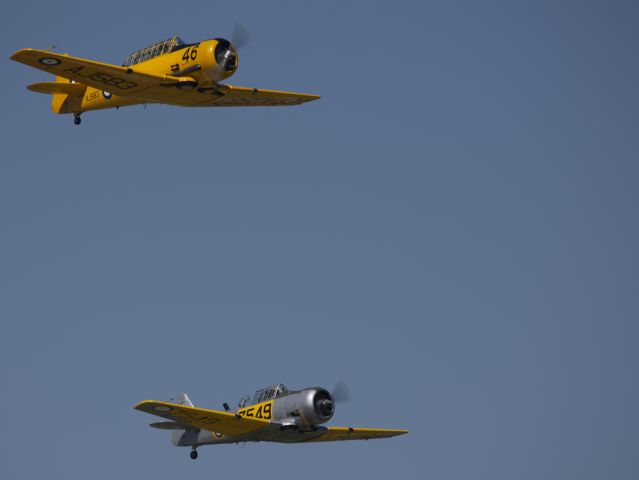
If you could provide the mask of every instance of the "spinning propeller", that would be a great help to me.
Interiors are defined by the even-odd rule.
[[[246,45],[250,41],[251,37],[249,32],[243,25],[236,21],[231,37],[231,41],[234,46],[239,49]]]
[[[250,35],[247,29],[243,25],[236,21],[233,30],[230,43],[227,41],[221,41],[220,45],[224,50],[216,53],[217,60],[220,67],[223,72],[231,70],[235,68],[237,64],[237,51],[250,41]]]
[[[331,395],[335,403],[347,402],[351,400],[351,396],[349,388],[343,380],[339,380],[336,384],[331,393]]]

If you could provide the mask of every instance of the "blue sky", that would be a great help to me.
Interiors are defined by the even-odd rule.
[[[186,2],[109,2],[22,2],[4,6],[0,32],[4,48],[0,180],[0,408],[4,413],[0,449],[0,476],[8,478],[267,478],[437,478],[441,479],[638,478],[639,328],[638,116],[637,9],[635,2]],[[85,114],[81,127],[50,112],[49,97],[26,91],[26,84],[47,80],[47,75],[7,59],[18,48],[58,46],[57,51],[117,64],[133,50],[176,34],[188,41],[229,35],[237,19],[251,31],[253,41],[240,52],[240,68],[228,83],[321,94],[321,100],[299,107],[275,109],[188,109],[154,105]],[[131,409],[140,399],[166,399],[184,390],[197,405],[216,408],[268,384],[282,382],[293,388],[334,384],[340,378],[349,383],[354,400],[338,408],[332,424],[411,429],[410,435],[388,440],[312,445],[255,444],[202,448],[196,462],[170,443],[167,433],[146,427],[154,419]]]

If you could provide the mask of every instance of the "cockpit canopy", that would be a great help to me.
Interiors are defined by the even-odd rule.
[[[151,59],[157,56],[177,50],[186,45],[184,41],[179,36],[175,36],[168,39],[154,44],[148,47],[139,50],[127,56],[123,64],[126,67],[140,63]]]
[[[243,408],[251,404],[255,404],[267,401],[284,395],[291,392],[286,387],[284,384],[277,384],[266,388],[256,391],[251,401],[250,395],[246,395],[241,398],[238,404],[238,408]]]
[[[282,384],[278,384],[256,391],[253,397],[252,403],[254,404],[266,401],[280,396],[288,392],[288,389]]]

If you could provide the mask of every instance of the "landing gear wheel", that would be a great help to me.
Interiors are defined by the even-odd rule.
[[[81,123],[81,118],[79,114],[76,114],[74,117],[74,124],[76,125],[80,125]]]
[[[192,449],[191,453],[190,451],[190,458],[194,460],[198,458],[198,454],[196,450],[195,449]]]

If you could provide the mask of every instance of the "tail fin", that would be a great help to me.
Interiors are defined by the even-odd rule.
[[[66,93],[62,93],[52,92],[52,103],[51,105],[53,113],[67,113],[68,111],[65,104],[70,96]],[[66,79],[62,77],[56,76],[54,81],[57,83],[70,83],[70,80]]]
[[[193,404],[186,393],[182,393],[178,395],[175,399],[170,399],[170,402],[181,405],[192,407],[194,406]]]
[[[41,82],[30,85],[27,88],[32,91],[39,93],[52,94],[52,111],[55,113],[64,113],[79,112],[81,107],[82,100],[87,87],[81,84],[71,82],[71,81],[61,77],[56,77],[54,82]]]

